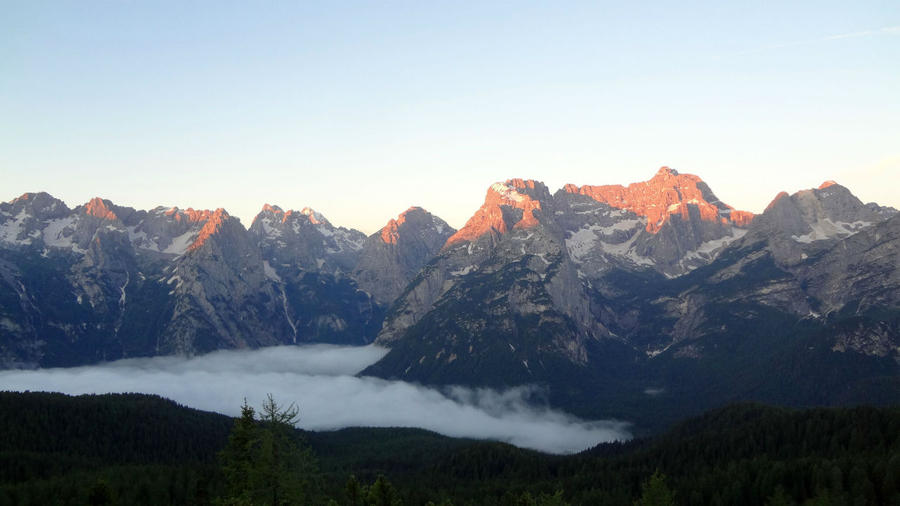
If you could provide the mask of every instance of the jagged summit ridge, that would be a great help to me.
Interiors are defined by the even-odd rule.
[[[97,235],[124,234],[125,240],[132,248],[166,254],[182,255],[190,249],[199,247],[205,239],[214,233],[221,222],[231,218],[224,209],[210,210],[179,209],[175,207],[160,207],[147,211],[116,205],[110,200],[96,197],[71,210],[60,200],[42,192],[25,194],[9,203],[0,204],[0,242],[21,247],[40,247],[46,255],[50,250],[66,250],[82,255]],[[14,219],[2,219],[7,216]]]
[[[791,195],[782,191],[770,202],[761,216],[760,227],[771,233],[778,231],[786,233],[796,242],[807,243],[847,236],[859,230],[894,214],[895,210],[873,204],[864,204],[845,187],[830,179],[818,187],[798,191]]]
[[[552,198],[548,189],[543,183],[536,180],[510,179],[504,182],[498,182],[491,185],[486,194],[484,203],[466,223],[463,227],[447,240],[445,248],[464,242],[470,242],[489,235],[495,240],[511,230],[534,227],[538,224],[538,216],[542,210],[542,202],[548,202]]]
[[[249,230],[263,250],[263,258],[271,264],[275,276],[281,267],[299,268],[305,271],[321,271],[333,274],[346,274],[352,271],[359,259],[359,254],[366,236],[358,230],[334,226],[321,214],[308,207],[304,207],[300,211],[284,210],[277,205],[265,204],[259,213],[254,218]]]
[[[771,201],[762,214],[758,216],[749,229],[747,241],[762,241],[768,244],[776,261],[785,266],[795,265],[833,246],[836,242],[854,235],[896,215],[897,211],[893,208],[879,206],[873,203],[864,204],[845,187],[833,181],[827,181],[818,187],[798,191],[792,194],[782,191]]]
[[[303,216],[313,225],[330,225],[330,222],[326,219],[324,215],[316,211],[309,207],[304,207],[299,211],[295,211],[291,209],[285,211],[277,205],[271,205],[266,203],[259,214],[254,219],[254,223],[257,219],[271,215],[278,218],[283,223],[288,221],[296,214]]]
[[[677,171],[664,166],[649,180],[628,185],[578,186],[571,184],[565,185],[564,190],[568,192],[585,195],[616,208],[627,210],[647,218],[646,230],[657,234],[672,215],[678,215],[685,220],[690,218],[689,206],[694,206],[698,209],[700,218],[705,221],[718,221],[722,223],[731,223],[740,227],[746,227],[753,219],[754,215],[746,211],[739,211],[720,201],[700,177],[689,174],[681,174]]]
[[[720,201],[699,177],[663,167],[648,181],[629,185],[581,186],[568,185],[551,196],[545,184],[533,180],[511,179],[489,185],[482,205],[459,231],[448,239],[439,256],[415,278],[396,302],[378,338],[387,344],[398,338],[449,297],[457,298],[462,304],[461,284],[474,275],[483,278],[514,264],[524,265],[544,286],[528,297],[543,293],[562,303],[557,309],[580,325],[585,335],[603,335],[603,328],[593,328],[585,295],[578,287],[582,282],[595,283],[612,271],[655,272],[669,278],[682,276],[715,260],[720,253],[747,234],[753,215],[739,211]],[[519,307],[546,307],[546,303],[530,302],[527,297],[518,302]]]

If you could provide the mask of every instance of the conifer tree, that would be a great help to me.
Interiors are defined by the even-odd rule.
[[[244,403],[241,416],[235,423],[226,447],[220,454],[222,470],[227,482],[227,496],[221,503],[231,505],[271,505],[275,506],[307,504],[311,491],[311,484],[317,472],[315,460],[309,449],[298,445],[294,427],[299,417],[299,410],[293,403],[283,409],[269,393],[263,404],[259,418],[253,408]]]
[[[635,506],[671,506],[675,504],[674,493],[665,483],[665,476],[657,470],[642,486],[642,496],[635,502]]]
[[[254,410],[244,398],[244,403],[241,408],[241,416],[236,421],[228,440],[227,446],[220,452],[221,468],[226,480],[227,504],[247,504],[250,500],[250,478],[254,464],[254,458],[259,442],[259,433]]]
[[[362,486],[354,475],[351,475],[348,480],[345,486],[346,506],[365,506],[365,501],[367,494],[366,488]]]
[[[383,476],[379,476],[373,484],[368,488],[367,505],[376,506],[400,506],[402,502],[394,486]]]

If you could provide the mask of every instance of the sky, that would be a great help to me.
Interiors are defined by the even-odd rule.
[[[376,346],[346,347],[327,345],[271,347],[250,351],[218,351],[192,358],[173,356],[122,360],[95,366],[68,368],[0,371],[0,383],[4,389],[16,391],[51,391],[73,394],[139,392],[157,394],[191,407],[237,416],[244,401],[258,407],[269,393],[283,406],[294,403],[300,410],[299,427],[317,431],[359,426],[378,427],[420,427],[454,437],[497,440],[550,453],[574,453],[604,442],[630,439],[630,423],[613,420],[583,420],[533,401],[543,393],[532,386],[520,386],[503,391],[454,387],[439,390],[399,381],[390,381],[354,375],[383,356],[388,350]]]
[[[226,209],[248,226],[265,202],[295,209],[310,206],[334,223],[372,233],[410,205],[422,206],[458,228],[479,207],[490,183],[516,177],[543,180],[553,191],[565,184],[622,184],[649,179],[661,165],[701,176],[721,200],[739,208],[759,213],[780,190],[792,192],[835,179],[863,200],[900,208],[900,1],[693,2],[447,2],[9,1],[0,1],[0,200],[9,200],[27,191],[47,191],[73,207],[97,196],[140,209],[167,206]]]

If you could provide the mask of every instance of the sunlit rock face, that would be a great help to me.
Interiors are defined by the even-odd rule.
[[[690,206],[696,207],[699,220],[710,222],[728,222],[740,226],[746,226],[753,220],[753,214],[745,211],[738,211],[719,200],[698,176],[680,173],[667,167],[662,167],[650,180],[631,184],[626,187],[619,185],[592,186],[588,185],[579,187],[570,184],[563,187],[566,192],[586,195],[599,202],[607,204],[618,209],[623,209],[647,218],[646,230],[650,232],[659,232],[663,225],[674,216],[680,216],[684,221],[691,218]]]
[[[586,281],[598,278],[613,269],[656,272],[670,277],[679,276],[713,260],[722,249],[745,234],[753,215],[735,210],[717,199],[710,189],[697,176],[683,175],[664,167],[649,181],[627,186],[568,186],[552,195],[543,183],[531,180],[513,179],[492,184],[487,191],[484,202],[462,228],[448,239],[440,255],[419,274],[395,303],[378,339],[385,343],[397,338],[419,321],[460,278],[485,268],[484,263],[505,264],[530,255],[544,258],[557,251],[565,277],[554,277],[549,284],[557,298],[571,303],[564,311],[591,328],[590,308],[583,296],[576,296]]]
[[[536,226],[539,222],[537,217],[543,211],[542,202],[546,204],[552,199],[545,184],[531,180],[511,179],[504,182],[493,183],[488,189],[484,203],[458,232],[451,236],[445,246],[450,247],[458,243],[475,241],[483,237],[488,237],[495,242],[504,234],[516,228],[522,229]]]
[[[378,339],[384,343],[398,338],[432,308],[433,304],[459,280],[484,267],[484,263],[496,253],[496,265],[500,265],[526,254],[524,249],[517,248],[507,251],[505,246],[511,238],[519,238],[522,248],[528,246],[538,253],[550,249],[559,249],[558,233],[548,233],[544,229],[544,224],[552,225],[548,206],[552,206],[552,197],[545,184],[531,180],[512,179],[507,181],[495,183],[488,188],[483,205],[477,210],[461,229],[448,238],[437,256],[416,275],[393,305]]]
[[[664,382],[659,373],[682,375],[698,390],[720,382],[742,395],[762,389],[782,399],[838,398],[811,388],[788,392],[789,373],[772,376],[760,372],[779,369],[786,360],[809,362],[804,381],[836,382],[819,377],[831,368],[821,364],[854,363],[840,374],[849,385],[892,369],[888,362],[900,355],[896,329],[900,328],[896,210],[862,203],[833,181],[818,188],[779,196],[760,217],[736,210],[718,200],[701,178],[662,168],[651,180],[626,186],[567,186],[551,196],[540,182],[514,179],[490,185],[484,203],[460,231],[450,237],[441,252],[418,273],[391,307],[377,340],[392,350],[366,373],[429,383],[509,385],[527,381],[551,385],[577,407],[611,401],[640,379]],[[741,375],[747,384],[730,383]],[[632,395],[641,396],[646,385]]]
[[[707,263],[729,243],[743,236],[754,215],[748,212],[736,210],[719,200],[699,177],[663,167],[650,180],[629,185],[583,186],[567,185],[557,195],[572,207],[582,207],[572,211],[572,219],[566,224],[572,235],[570,244],[575,256],[591,265],[585,270],[603,270],[603,264],[628,262],[651,268],[667,276],[678,276]],[[600,223],[576,219],[581,216],[589,217],[599,213],[605,213]],[[585,196],[604,206],[595,206],[565,194]]]

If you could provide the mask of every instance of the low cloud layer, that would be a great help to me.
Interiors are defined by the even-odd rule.
[[[300,409],[300,427],[312,430],[328,430],[354,426],[420,427],[451,436],[505,441],[518,446],[556,453],[577,452],[602,442],[629,438],[626,423],[615,421],[584,421],[562,412],[528,403],[534,392],[533,387],[519,387],[503,391],[456,387],[440,390],[398,381],[353,376],[387,352],[376,346],[348,347],[315,345],[299,347],[275,347],[252,351],[220,351],[194,358],[168,357],[123,360],[97,366],[57,369],[0,371],[0,390],[56,391],[71,394],[120,392],[154,393],[195,408],[237,415],[244,398],[257,407],[268,392],[280,403],[296,402]]]

